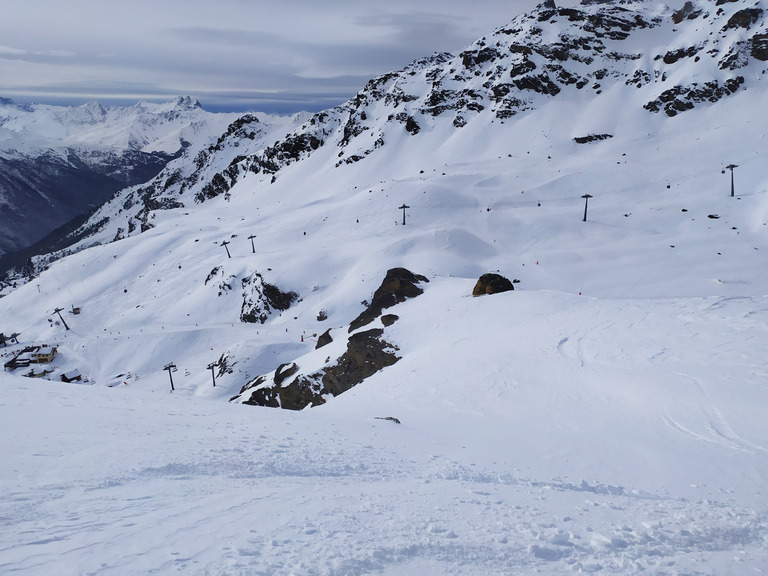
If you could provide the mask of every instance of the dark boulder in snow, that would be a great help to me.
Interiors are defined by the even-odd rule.
[[[755,34],[751,40],[751,45],[750,52],[753,57],[761,61],[768,61],[768,34]]]
[[[316,350],[326,345],[332,343],[333,339],[330,334],[330,328],[322,334],[317,339]]]
[[[608,139],[614,137],[610,134],[590,134],[582,137],[574,137],[574,142],[581,144]]]
[[[479,278],[473,290],[473,296],[478,296],[488,294],[493,294],[513,290],[515,289],[512,282],[503,276],[493,273],[486,273]]]
[[[394,314],[386,314],[381,317],[382,324],[386,327],[391,325],[395,323],[399,318],[400,317]]]

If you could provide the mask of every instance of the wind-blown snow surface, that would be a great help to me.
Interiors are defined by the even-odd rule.
[[[670,118],[641,108],[648,99],[621,83],[588,98],[574,91],[502,123],[485,109],[457,130],[450,120],[423,118],[415,137],[393,122],[381,126],[385,145],[359,162],[336,168],[338,147],[326,145],[275,175],[249,174],[223,195],[175,210],[156,211],[150,230],[58,260],[37,279],[0,299],[3,332],[20,332],[20,344],[59,344],[54,376],[77,367],[91,386],[18,378],[23,370],[1,376],[0,431],[5,439],[0,481],[0,570],[28,574],[555,574],[601,571],[605,574],[760,574],[768,571],[768,430],[764,413],[768,400],[768,177],[765,172],[767,119],[763,76],[750,79],[750,88]],[[294,413],[226,403],[248,380],[291,360],[304,368],[321,364],[389,270],[399,265],[428,278],[423,294],[389,310],[400,318],[383,333],[402,359],[319,408]],[[253,275],[302,297],[290,309],[256,325],[240,323],[243,280]],[[513,292],[472,298],[472,287],[479,274],[495,270],[521,281]],[[215,389],[207,365],[226,355],[231,372],[217,375]],[[336,343],[314,351],[313,336],[330,328]],[[605,132],[614,138],[580,145],[572,138]],[[725,165],[736,164],[734,198]],[[65,330],[53,311],[59,306],[72,330]],[[584,193],[593,195],[583,223]]]

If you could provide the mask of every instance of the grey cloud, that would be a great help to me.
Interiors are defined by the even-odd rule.
[[[388,0],[387,4],[335,0],[321,3],[305,0],[292,0],[290,7],[249,0],[230,0],[214,10],[209,4],[164,0],[163,9],[150,19],[138,17],[111,31],[112,19],[102,19],[97,28],[71,14],[71,22],[83,22],[82,30],[57,28],[13,32],[12,20],[5,22],[8,34],[0,51],[0,96],[38,95],[42,101],[66,97],[115,101],[124,98],[165,98],[187,93],[196,97],[207,107],[265,110],[264,105],[283,112],[329,108],[353,96],[371,77],[404,67],[414,59],[440,51],[459,51],[477,38],[508,21],[515,13],[515,2],[532,4],[537,0],[482,0],[470,5],[461,0],[426,0],[415,5],[411,0]]]

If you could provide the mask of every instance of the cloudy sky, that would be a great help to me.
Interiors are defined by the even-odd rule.
[[[210,111],[245,111],[288,112],[325,109],[351,98],[372,76],[399,69],[416,58],[438,51],[457,51],[508,22],[517,14],[531,10],[539,0],[70,0],[15,0],[4,2],[0,24],[0,96],[18,101],[75,105],[93,100],[116,104],[132,104],[141,99],[164,100],[180,95],[193,95]]]

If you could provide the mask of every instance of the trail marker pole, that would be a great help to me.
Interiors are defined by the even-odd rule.
[[[406,209],[410,208],[410,206],[407,206],[404,202],[403,205],[397,209],[402,209],[403,211],[403,220],[402,224],[405,225],[406,223]]]
[[[175,390],[172,378],[171,372],[176,369],[176,368],[175,364],[171,363],[166,365],[163,369],[168,371],[169,375],[171,390],[172,393]]]
[[[585,206],[583,220],[586,223],[587,219],[588,199],[593,197],[593,196],[589,194],[585,194],[581,196],[581,197],[585,199]]]
[[[58,307],[54,310],[54,313],[58,314],[59,317],[64,325],[66,329],[66,330],[70,330],[69,326],[66,323],[60,313],[63,309]]]
[[[731,164],[727,166],[724,168],[730,170],[731,185],[730,194],[731,197],[734,197],[734,181],[733,170],[739,165]],[[723,169],[722,173],[726,172]]]
[[[231,255],[228,249],[228,247],[227,245],[231,242],[229,242],[225,240],[224,242],[223,240],[221,246],[225,247],[227,253],[229,258],[231,258]]]
[[[248,238],[251,240],[252,248],[253,253],[255,253],[255,249],[254,242],[255,235],[250,235]]]
[[[211,370],[213,382],[213,386],[214,388],[216,386],[215,381],[215,374],[214,370],[217,364],[214,362],[212,363],[210,363],[207,367],[207,369]]]

